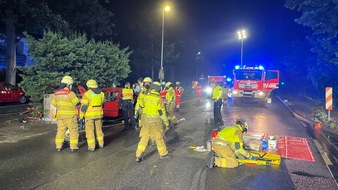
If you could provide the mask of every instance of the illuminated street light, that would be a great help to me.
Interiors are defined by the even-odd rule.
[[[240,30],[242,31],[238,31],[238,36],[241,41],[241,66],[242,68],[243,60],[243,42],[246,37],[247,39],[247,35],[245,30]]]
[[[165,12],[171,11],[170,10],[170,6],[165,6],[163,10],[162,25],[162,35],[161,50],[161,67],[159,73],[159,78],[161,83],[164,78],[163,63],[163,50],[164,46],[163,48],[164,44],[164,26],[165,16]]]

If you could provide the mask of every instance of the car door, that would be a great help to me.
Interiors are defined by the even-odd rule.
[[[105,104],[103,110],[104,114],[102,115],[105,117],[117,117],[119,116],[119,112],[120,110],[119,105],[121,94],[121,89],[115,88],[106,88],[105,90],[104,88],[105,94]]]
[[[8,83],[4,83],[4,86],[7,92],[7,101],[10,102],[18,102],[20,98],[20,93],[19,89],[15,86]]]
[[[279,84],[280,80],[278,79],[280,79],[279,72],[278,70],[268,70],[267,72],[266,70],[265,78],[263,86],[264,86],[264,90],[271,91],[271,90],[279,88]]]

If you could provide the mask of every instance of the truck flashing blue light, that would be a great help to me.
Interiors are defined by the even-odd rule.
[[[264,69],[264,68],[261,64],[258,68],[262,70]]]
[[[239,69],[240,67],[241,66],[237,65],[236,64],[235,69]]]
[[[228,77],[226,80],[228,82],[230,82],[232,79]]]

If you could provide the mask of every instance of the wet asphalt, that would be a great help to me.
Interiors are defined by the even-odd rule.
[[[213,127],[205,122],[206,118],[214,117],[211,109],[205,109],[207,99],[198,104],[193,101],[182,104],[181,112],[177,113],[177,117],[187,119],[166,134],[167,147],[174,156],[169,160],[160,160],[156,148],[151,145],[147,147],[144,161],[140,163],[135,163],[135,152],[138,140],[138,132],[132,129],[123,132],[123,126],[106,123],[104,130],[105,136],[105,147],[94,152],[88,152],[85,141],[81,140],[79,152],[71,153],[68,148],[59,153],[55,151],[54,140],[54,133],[34,137],[14,143],[0,143],[0,189],[123,189],[127,190],[140,189],[196,189],[200,190],[209,189],[337,189],[337,186],[313,141],[301,123],[293,117],[278,99],[274,98],[272,103],[262,107],[252,102],[245,103],[235,107],[230,100],[227,107],[222,110],[225,125],[234,123],[237,118],[245,118],[249,123],[249,132],[275,134],[307,138],[308,142],[316,161],[311,162],[289,159],[283,159],[280,166],[241,166],[235,169],[227,169],[215,168],[211,170],[207,168],[205,163],[208,153],[192,151],[188,146],[205,146]]]

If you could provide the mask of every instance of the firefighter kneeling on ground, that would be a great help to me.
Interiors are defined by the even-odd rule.
[[[103,112],[104,98],[104,94],[100,88],[99,89],[96,81],[91,79],[87,81],[86,85],[87,85],[88,89],[81,100],[81,110],[80,117],[81,119],[85,118],[85,129],[88,147],[89,152],[90,151],[95,151],[95,143],[97,139],[100,148],[104,148],[104,135],[102,131],[102,122]],[[95,128],[96,136],[96,140],[95,137],[94,130]]]
[[[62,79],[57,91],[53,95],[52,100],[52,104],[57,110],[57,132],[55,140],[56,145],[56,149],[59,153],[62,149],[62,145],[64,141],[64,135],[67,128],[69,129],[70,141],[70,149],[72,152],[78,149],[78,139],[79,135],[77,125],[77,111],[76,106],[80,105],[80,102],[73,91],[71,91],[73,82],[73,79],[69,76],[64,76]]]
[[[236,121],[236,125],[227,127],[220,131],[214,140],[212,145],[214,152],[211,152],[209,157],[207,161],[207,165],[211,170],[215,166],[223,168],[236,168],[239,164],[236,158],[236,156],[241,159],[243,158],[246,159],[257,160],[250,153],[243,148],[243,133],[246,133],[248,129],[248,124],[244,119],[240,119]]]
[[[156,141],[157,149],[161,159],[169,159],[172,154],[168,153],[164,139],[164,130],[162,126],[162,120],[165,125],[168,129],[169,124],[165,109],[164,104],[159,94],[160,90],[160,83],[155,82],[151,85],[149,93],[145,95],[140,105],[143,109],[142,119],[143,123],[140,133],[140,140],[136,152],[136,162],[141,162],[143,159],[143,153],[146,149],[149,139],[152,138]]]

